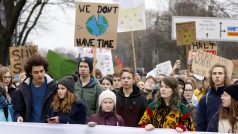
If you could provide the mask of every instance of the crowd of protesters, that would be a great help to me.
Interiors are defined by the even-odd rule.
[[[174,129],[179,132],[190,131],[200,131],[217,132],[238,133],[238,87],[237,82],[231,80],[224,65],[216,64],[210,69],[208,77],[201,80],[196,77],[192,72],[184,75],[179,74],[179,62],[176,63],[170,76],[163,74],[159,74],[154,77],[150,76],[146,77],[139,72],[134,72],[132,68],[127,67],[111,75],[103,76],[99,69],[97,70],[96,77],[92,76],[93,68],[93,59],[88,57],[84,57],[79,61],[78,66],[77,73],[64,77],[57,81],[50,77],[47,73],[49,63],[45,58],[39,55],[35,55],[28,59],[24,68],[25,73],[21,74],[17,82],[13,82],[13,75],[7,67],[0,67],[0,121],[13,122],[25,122],[77,124],[86,124],[91,127],[98,125],[105,125],[135,127],[141,127],[148,131],[157,128],[167,128]]]

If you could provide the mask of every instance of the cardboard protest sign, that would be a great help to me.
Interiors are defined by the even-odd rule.
[[[195,54],[192,65],[192,71],[196,74],[200,75],[204,77],[208,77],[209,75],[209,71],[212,66],[218,63],[226,66],[227,68],[229,78],[230,77],[231,77],[233,69],[233,65],[232,61],[219,56],[214,55],[204,51],[200,50],[198,50]]]
[[[213,42],[197,41],[195,42],[193,42],[191,46],[191,50],[189,51],[188,64],[191,65],[195,54],[197,50],[202,50],[209,53],[216,55],[217,55],[217,43]]]
[[[104,76],[109,74],[113,74],[114,72],[112,56],[111,50],[109,49],[98,49],[100,48],[96,49],[96,68],[100,70]],[[91,48],[84,48],[81,54],[81,57],[85,57],[85,56],[89,57],[93,57],[93,51],[95,51]]]
[[[194,42],[196,41],[196,29],[195,22],[185,22],[181,23],[176,23],[176,34],[177,38],[176,36],[177,40],[176,41],[178,46],[181,45],[190,45]]]
[[[116,3],[118,3],[120,6],[119,12],[118,25],[118,32],[124,32],[140,30],[145,30],[146,28],[145,10],[145,1],[143,0],[117,0]]]
[[[194,42],[193,42],[191,46],[191,50],[194,52],[196,52],[198,50],[202,50],[212,54],[217,55],[217,43],[213,42],[198,41]]]
[[[233,64],[233,74],[236,76],[238,76],[238,60],[232,60]]]
[[[171,61],[167,61],[156,65],[157,71],[156,70],[156,75],[163,74],[167,75],[168,77],[172,72],[172,68]]]
[[[11,66],[10,67],[11,71],[15,74],[19,74],[23,72],[24,72],[24,66],[27,59],[32,56],[38,54],[38,46],[21,46],[19,47],[10,47],[9,52],[10,58],[10,62]]]
[[[75,33],[75,46],[82,47],[88,47],[107,48],[114,49],[116,48],[117,38],[117,33],[118,15],[119,9],[118,4],[112,4],[92,3],[88,3],[78,2],[76,6],[76,12]]]

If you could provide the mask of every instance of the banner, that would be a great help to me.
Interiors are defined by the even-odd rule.
[[[46,124],[40,123],[15,123],[17,122],[10,123],[4,122],[0,122],[0,130],[6,134],[56,134],[106,134],[153,134],[178,134],[175,129],[167,129],[155,128],[154,130],[148,131],[147,131],[143,128],[123,127],[113,126],[97,125],[94,127],[88,127],[87,125],[71,124],[50,124],[44,123]],[[183,132],[183,134],[205,134],[207,133],[201,132]],[[211,132],[209,132],[209,134],[214,134]]]
[[[65,76],[71,75],[72,74],[76,71],[78,70],[78,66],[77,62],[76,62],[69,58],[64,55],[56,53],[56,52],[49,50],[47,55],[48,63],[50,63],[48,69],[48,74],[54,78],[54,79],[58,80],[64,77]]]
[[[76,4],[76,12],[75,33],[75,46],[82,47],[90,47],[105,48],[116,49],[117,39],[117,32],[118,16],[119,8],[118,4],[113,4],[91,3],[85,3],[81,2]]]
[[[120,6],[119,12],[118,25],[118,32],[124,32],[140,30],[145,30],[146,28],[145,10],[145,0],[114,0],[114,2],[119,4]]]
[[[110,49],[105,49],[99,48],[101,49],[96,49],[96,68],[100,70],[102,72],[103,76],[105,76],[109,74],[113,74],[114,73],[113,64],[112,54]],[[85,57],[85,56],[89,57],[93,57],[93,48],[83,48],[83,50],[81,54],[81,57]]]
[[[176,23],[176,35],[177,39],[176,41],[178,46],[183,45],[190,45],[194,42],[196,41],[196,31],[195,22],[185,22],[181,23]]]
[[[192,67],[192,71],[196,74],[200,75],[204,77],[208,77],[209,75],[209,71],[212,66],[218,63],[226,66],[228,72],[228,76],[231,77],[233,69],[233,65],[232,61],[229,60],[222,57],[217,56],[203,51],[201,50],[200,50],[196,52],[194,57],[193,60]]]
[[[24,72],[24,66],[27,59],[32,56],[38,54],[38,46],[33,45],[29,45],[29,46],[11,47],[10,47],[9,51],[10,59],[10,69],[14,75],[19,74],[23,72]]]
[[[156,65],[156,70],[157,68],[156,75],[165,74],[167,76],[169,76],[172,72],[172,68],[171,61],[167,61]]]

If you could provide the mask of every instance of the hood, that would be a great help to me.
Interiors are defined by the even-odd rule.
[[[45,74],[45,78],[47,82],[47,84],[48,84],[54,80],[49,76],[50,75]],[[24,83],[27,83],[25,84],[30,85],[31,79],[31,77],[27,77],[29,78],[25,79]]]
[[[141,92],[140,90],[134,83],[132,89],[133,87],[133,90],[131,94],[130,94],[129,98],[132,98],[138,96],[142,94],[142,90]],[[123,91],[123,88],[120,88],[120,90],[118,92],[119,95],[122,96],[126,98]]]
[[[88,84],[83,87],[85,88],[90,88],[96,85],[98,81],[95,77],[91,77],[89,83]],[[82,87],[82,83],[80,79],[80,77],[78,80],[81,87]]]

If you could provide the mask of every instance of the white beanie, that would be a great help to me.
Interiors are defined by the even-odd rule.
[[[99,102],[99,107],[100,107],[103,100],[107,98],[112,99],[116,105],[116,96],[113,92],[108,89],[106,90],[105,90],[100,94],[98,104]]]

